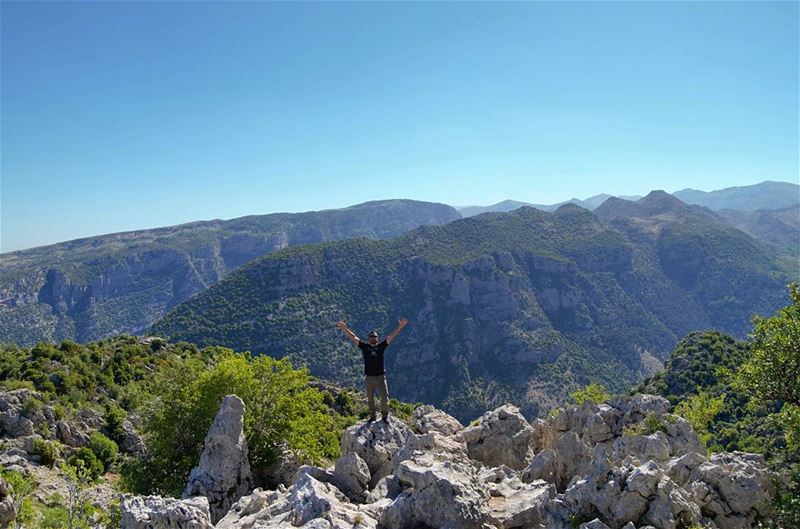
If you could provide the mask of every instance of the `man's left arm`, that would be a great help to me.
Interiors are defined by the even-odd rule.
[[[400,331],[408,324],[408,320],[404,318],[399,320],[398,325],[388,336],[386,339],[387,345],[391,344],[391,343]]]

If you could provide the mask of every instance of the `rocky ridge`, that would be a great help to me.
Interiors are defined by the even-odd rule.
[[[256,489],[235,499],[227,513],[214,525],[217,529],[316,528],[373,528],[504,529],[517,528],[566,529],[580,524],[581,529],[685,529],[696,526],[714,529],[750,529],[768,513],[772,479],[761,456],[737,452],[708,456],[687,421],[670,413],[667,399],[641,393],[632,397],[617,397],[601,405],[586,403],[529,423],[513,405],[488,412],[467,428],[431,405],[416,409],[410,427],[393,417],[387,422],[359,423],[342,433],[342,456],[329,469],[303,465],[289,481],[273,490]],[[213,526],[205,497],[181,500],[122,495],[123,529],[204,528]]]

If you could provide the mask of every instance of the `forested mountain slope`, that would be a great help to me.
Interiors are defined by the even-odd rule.
[[[232,270],[252,259],[294,245],[355,237],[382,238],[393,237],[422,225],[446,223],[461,216],[447,205],[406,200],[388,200],[365,203],[346,208],[293,214],[285,213],[249,216],[230,220],[213,220],[155,229],[105,235],[0,255],[0,340],[28,344],[43,340],[57,341],[66,338],[83,342],[120,333],[141,333],[172,307],[214,284]]]
[[[594,379],[620,391],[656,369],[681,337],[695,329],[714,328],[743,337],[753,313],[771,313],[781,304],[786,284],[797,274],[774,256],[770,249],[707,213],[658,191],[636,202],[611,199],[595,213],[569,204],[552,213],[525,207],[510,213],[488,213],[436,227],[422,227],[395,239],[376,241],[359,239],[304,246],[283,250],[249,263],[217,285],[177,307],[151,329],[155,333],[202,344],[217,344],[277,356],[288,355],[309,365],[313,374],[344,383],[359,384],[361,357],[334,325],[343,317],[361,334],[374,327],[389,333],[398,317],[407,317],[411,323],[387,352],[391,393],[406,401],[431,402],[465,420],[510,399],[531,414],[564,398],[569,391]]]

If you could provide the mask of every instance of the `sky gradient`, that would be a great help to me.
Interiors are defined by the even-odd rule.
[[[92,235],[251,214],[336,208],[374,199],[408,198],[460,205],[487,205],[507,198],[545,204],[602,193],[626,195],[686,188],[709,190],[770,180],[799,181],[798,2],[381,3],[3,2],[2,13],[0,120],[0,252]]]

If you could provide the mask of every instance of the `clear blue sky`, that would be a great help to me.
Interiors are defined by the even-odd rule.
[[[672,191],[688,187],[708,190],[769,180],[798,181],[798,2],[455,3],[382,3],[2,2],[2,7],[2,159],[0,251],[7,251],[101,233],[252,214],[340,207],[368,200],[401,197],[463,205],[492,203],[508,198],[545,204],[599,193],[642,194],[656,188]]]

